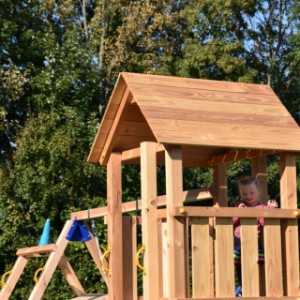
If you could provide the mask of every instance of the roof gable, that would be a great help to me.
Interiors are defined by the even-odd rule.
[[[265,85],[227,82],[164,76],[129,73],[121,73],[116,84],[92,147],[88,161],[106,164],[111,151],[122,151],[139,147],[141,141],[155,141],[164,145],[173,144],[186,147],[191,152],[194,148],[204,147],[211,154],[216,153],[222,148],[236,148],[295,151],[300,151],[300,128],[269,86]],[[202,154],[196,151],[197,155]]]

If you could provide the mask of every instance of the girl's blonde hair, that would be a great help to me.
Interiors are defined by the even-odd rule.
[[[240,187],[241,186],[246,186],[254,183],[258,188],[260,185],[259,181],[258,180],[255,176],[244,176],[240,178],[238,182],[238,186]]]

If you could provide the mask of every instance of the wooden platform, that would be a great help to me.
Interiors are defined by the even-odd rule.
[[[90,294],[88,295],[80,296],[75,298],[69,299],[72,300],[107,300],[108,298],[108,296],[106,295],[94,294]]]

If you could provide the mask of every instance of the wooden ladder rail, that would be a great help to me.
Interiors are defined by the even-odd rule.
[[[18,257],[16,262],[8,279],[0,294],[0,299],[5,300],[9,299],[22,273],[30,258],[35,257],[39,257],[43,254],[49,254],[44,270],[30,295],[29,300],[37,300],[41,299],[50,281],[57,266],[59,266],[63,273],[68,283],[76,296],[81,296],[86,294],[70,264],[64,254],[65,249],[68,243],[66,236],[69,231],[73,221],[68,220],[66,223],[56,243],[42,246],[37,246],[19,249],[16,253]]]

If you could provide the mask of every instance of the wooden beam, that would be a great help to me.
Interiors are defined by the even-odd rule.
[[[156,152],[156,143],[144,142],[141,145],[141,180],[142,202],[142,224],[143,232],[142,239],[145,246],[144,261],[145,272],[143,278],[143,289],[144,299],[147,300],[158,299],[160,295],[159,284],[159,273],[158,233],[157,210],[157,175]]]
[[[215,271],[212,269],[211,258],[213,254],[211,250],[210,243],[211,243],[209,218],[192,218],[191,232],[192,254],[192,294],[194,298],[199,297],[213,297],[213,291],[211,288],[211,274]]]
[[[282,296],[282,297],[246,297],[242,297],[243,300],[299,300],[299,297]],[[213,298],[175,298],[175,300],[210,300]],[[229,298],[227,297],[218,297],[217,300],[223,300],[236,299],[233,297]],[[167,298],[160,298],[160,300],[170,300]]]
[[[182,157],[182,150],[179,148],[172,148],[165,151],[166,171],[167,220],[167,227],[169,247],[168,250],[168,257],[169,261],[168,265],[169,269],[169,298],[173,299],[177,297],[185,297],[187,293],[185,267],[185,253],[184,231],[185,221],[181,218],[174,218],[173,211],[173,205],[182,205],[183,201],[182,202],[183,181],[182,177],[183,172]]]
[[[227,195],[227,165],[225,164],[220,164],[214,167],[213,179],[213,183],[214,187],[213,188],[215,192],[214,197],[214,207],[224,207],[228,206]]]
[[[103,279],[107,286],[108,284],[108,282],[107,275],[103,269],[103,268],[101,264],[101,260],[103,255],[102,251],[100,247],[100,243],[98,239],[92,234],[88,224],[85,221],[85,226],[87,227],[90,232],[91,239],[90,240],[85,242],[85,244],[89,251]],[[104,261],[107,267],[107,262],[105,258]]]
[[[19,257],[18,257],[16,262],[12,270],[12,272],[9,276],[4,287],[2,287],[0,294],[0,299],[3,300],[8,300],[10,297],[25,267],[28,262],[28,258],[26,257],[21,256]]]
[[[122,219],[123,241],[123,258],[124,256],[123,265],[123,295],[124,299],[137,300],[137,269],[135,260],[135,256],[137,251],[137,247],[136,224],[136,218],[129,216],[123,216]]]
[[[282,263],[281,240],[280,234],[281,236],[280,220],[276,219],[266,219],[264,227],[264,242],[265,264],[266,290],[266,296],[272,297],[276,296],[278,297],[283,296],[283,284]]]
[[[110,130],[104,145],[100,159],[100,165],[104,165],[108,162],[110,154],[113,148],[116,137],[116,135],[124,117],[124,110],[127,104],[131,102],[132,96],[128,88],[126,88],[125,92],[122,99]]]
[[[111,153],[107,167],[107,192],[108,214],[107,218],[108,226],[108,246],[111,249],[109,261],[109,268],[111,272],[108,277],[108,300],[125,300],[123,297],[123,262],[122,239],[122,185],[121,162],[121,154],[117,153]]]
[[[229,207],[216,208],[212,207],[198,207],[178,206],[174,206],[173,216],[178,217],[221,217],[225,218],[229,217],[250,218],[255,218],[260,217],[267,218],[290,219],[297,219],[300,215],[300,209],[277,209],[263,208],[258,210],[254,209],[251,209],[251,213],[248,212],[250,208],[244,209]]]
[[[250,159],[261,156],[270,155],[275,153],[279,153],[275,150],[252,150],[248,150],[236,151],[232,151],[222,155],[215,156],[210,159],[208,163],[209,166],[213,166],[221,164],[229,163],[240,160],[246,159]]]
[[[283,259],[284,281],[284,292],[289,296],[294,296],[299,295],[299,246],[298,225],[298,221],[289,219],[282,222],[282,239]],[[296,163],[294,155],[284,153],[280,155],[280,191],[281,207],[287,209],[297,209],[297,192]]]
[[[240,237],[241,245],[241,256],[242,278],[242,289],[243,296],[254,297],[258,297],[260,294],[259,270],[258,259],[258,250],[257,227],[257,221],[254,217],[253,219],[241,219],[241,239]]]
[[[232,218],[216,218],[216,223],[215,256],[215,276],[216,294],[216,298],[223,297],[235,297],[234,289],[235,291],[234,265],[233,250],[233,225]]]
[[[51,252],[47,261],[45,265],[45,269],[40,276],[38,283],[39,284],[36,284],[28,299],[31,300],[37,300],[41,299],[46,289],[61,258],[64,254],[65,249],[69,241],[65,238],[70,229],[72,225],[72,221],[70,220],[68,221],[67,221],[56,243],[56,248],[55,252]]]
[[[122,152],[122,162],[125,162],[133,159],[137,159],[141,157],[141,149],[139,146],[138,148],[127,150]],[[157,143],[156,146],[155,152],[157,153],[165,151],[165,148],[163,144],[161,144]]]
[[[259,156],[261,157],[256,157],[252,158],[251,163],[252,167],[251,165],[252,176],[256,176],[260,184],[260,188],[261,202],[266,205],[269,198],[268,193],[267,174],[267,161],[266,156]]]
[[[209,188],[200,188],[198,189],[194,189],[182,192],[183,203],[188,203],[192,202],[205,200],[213,198],[213,195]],[[93,208],[89,210],[85,210],[71,213],[71,218],[72,220],[76,217],[78,221],[81,220],[85,220],[97,218],[107,216],[108,212],[107,206],[103,207]],[[122,203],[122,213],[130,212],[141,209],[142,204],[141,200],[132,200],[134,201],[126,202]],[[166,195],[161,195],[163,196],[158,196],[156,202],[158,207],[165,206],[166,204]]]
[[[67,281],[72,290],[75,294],[75,295],[80,296],[85,295],[85,291],[77,277],[71,265],[64,254],[62,256],[59,262],[59,266]]]
[[[24,248],[18,249],[16,253],[17,256],[32,257],[37,257],[43,254],[51,252],[54,252],[57,246],[54,244],[49,244],[41,246],[36,246]]]

